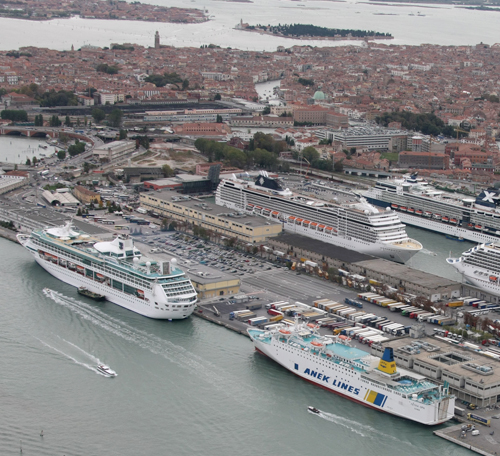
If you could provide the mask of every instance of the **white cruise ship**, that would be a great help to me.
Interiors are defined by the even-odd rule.
[[[378,181],[374,187],[362,193],[363,197],[376,206],[396,210],[403,223],[441,233],[458,240],[467,240],[480,243],[500,241],[500,189],[494,186],[483,191],[476,197],[466,196],[437,189],[415,174],[392,179]]]
[[[282,222],[284,230],[303,235],[348,249],[398,262],[404,263],[423,248],[418,241],[409,238],[397,214],[389,209],[382,211],[369,204],[365,199],[355,197],[355,201],[342,203],[324,201],[293,193],[288,189],[284,189],[278,180],[268,177],[267,172],[261,172],[255,183],[236,178],[222,180],[216,191],[216,204],[238,211],[261,215],[267,218]]]
[[[454,414],[455,397],[448,394],[448,385],[439,386],[429,381],[423,376],[404,370],[397,371],[391,348],[386,348],[382,360],[349,345],[348,340],[344,335],[336,338],[319,336],[311,324],[297,324],[293,327],[282,325],[267,331],[252,329],[247,330],[257,350],[290,371],[308,381],[365,406],[427,425],[435,425],[450,420]]]
[[[458,258],[447,258],[446,261],[458,270],[468,282],[496,296],[500,296],[500,242],[495,243],[481,244],[462,253],[462,256]]]
[[[106,299],[127,309],[148,317],[158,319],[183,319],[191,315],[195,308],[197,294],[191,282],[177,266],[175,258],[170,261],[157,261],[142,257],[141,252],[135,247],[132,239],[125,235],[119,236],[110,242],[103,242],[75,229],[69,221],[65,226],[34,231],[29,235],[21,234],[17,236],[19,241],[33,256],[36,262],[52,275],[62,281],[76,287],[84,287],[89,291],[103,295]]]

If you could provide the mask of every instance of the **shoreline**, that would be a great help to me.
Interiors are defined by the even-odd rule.
[[[235,27],[234,30],[241,31],[256,33],[263,35],[267,35],[280,38],[299,40],[316,41],[362,41],[385,40],[390,40],[394,39],[394,36],[380,36],[368,35],[364,37],[356,37],[348,36],[344,37],[337,35],[333,37],[322,37],[300,36],[289,36],[277,34],[259,29],[251,29],[241,28]]]
[[[0,227],[0,237],[4,238],[11,241],[19,244],[19,243],[16,236],[17,232],[7,229],[3,227]]]

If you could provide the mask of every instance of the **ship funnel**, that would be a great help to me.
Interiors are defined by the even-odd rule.
[[[387,374],[392,375],[396,373],[396,364],[394,360],[393,349],[391,348],[385,348],[384,353],[379,363],[378,370],[382,372]]]
[[[150,274],[151,268],[151,262],[149,261],[146,262],[147,274]]]

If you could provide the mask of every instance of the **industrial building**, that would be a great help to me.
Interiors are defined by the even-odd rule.
[[[443,383],[448,382],[450,386],[450,392],[457,397],[457,405],[460,406],[460,400],[475,404],[479,407],[483,407],[500,402],[500,361],[487,355],[488,351],[479,351],[479,347],[467,342],[462,344],[452,343],[442,339],[433,338],[417,339],[402,338],[387,341],[380,345],[372,345],[372,354],[381,357],[386,347],[392,348],[397,365],[425,376],[430,379]]]
[[[434,302],[439,300],[460,296],[462,287],[460,283],[415,269],[407,266],[354,251],[296,234],[284,233],[277,237],[270,239],[267,244],[270,248],[278,251],[287,252],[290,257],[291,261],[298,261],[302,258],[315,262],[322,267],[342,269],[380,282],[397,289],[419,296],[423,296]]]
[[[239,293],[241,282],[240,280],[232,275],[221,273],[214,274],[209,272],[198,271],[198,272],[189,271],[188,274],[198,295],[198,299],[211,298],[222,296],[232,296]]]
[[[114,141],[110,143],[94,148],[93,154],[97,159],[101,160],[106,160],[110,161],[122,158],[130,154],[136,150],[136,142],[128,140],[122,140],[120,141]]]
[[[234,238],[251,244],[263,242],[269,238],[282,232],[281,223],[270,221],[263,217],[236,212],[217,205],[204,199],[183,195],[179,195],[168,190],[163,190],[153,193],[143,193],[140,197],[141,207],[156,213],[162,217],[192,224],[211,231],[219,236],[220,240]]]

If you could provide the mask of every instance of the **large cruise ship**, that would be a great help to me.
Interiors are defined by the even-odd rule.
[[[148,317],[158,319],[183,319],[191,315],[194,310],[197,299],[197,294],[191,282],[177,266],[176,260],[160,261],[144,258],[134,244],[132,239],[125,235],[121,235],[109,242],[102,242],[78,230],[69,222],[64,226],[33,231],[30,235],[22,234],[17,235],[19,241],[33,256],[36,262],[52,275],[62,281],[76,287],[83,287],[92,292],[104,295],[106,299],[127,309]]]
[[[462,256],[458,258],[447,258],[446,261],[458,270],[468,282],[496,296],[500,296],[500,242],[495,243],[481,244],[462,253]]]
[[[432,186],[424,180],[416,175],[407,175],[401,178],[378,181],[374,187],[362,193],[367,200],[378,207],[387,208],[389,207],[397,212],[403,223],[438,232],[459,239],[469,240],[477,243],[494,242],[500,240],[500,188],[493,187],[483,191],[476,198],[440,190]]]
[[[397,371],[391,348],[387,348],[381,360],[363,351],[349,345],[348,339],[343,336],[335,338],[331,336],[321,337],[311,324],[296,324],[291,327],[279,326],[270,330],[247,329],[256,350],[267,356],[295,374],[310,382],[365,406],[427,425],[435,425],[450,420],[454,414],[455,397],[448,394],[448,385],[439,386],[429,381],[423,376],[404,370]]]
[[[236,178],[222,180],[216,191],[216,204],[235,210],[260,215],[272,220],[281,221],[285,230],[310,237],[345,248],[399,262],[404,263],[423,248],[418,241],[409,238],[397,214],[389,209],[382,211],[370,204],[364,199],[352,195],[354,201],[336,202],[328,202],[302,195],[293,193],[288,189],[283,188],[279,180],[270,178],[263,170],[254,183],[247,180]]]

